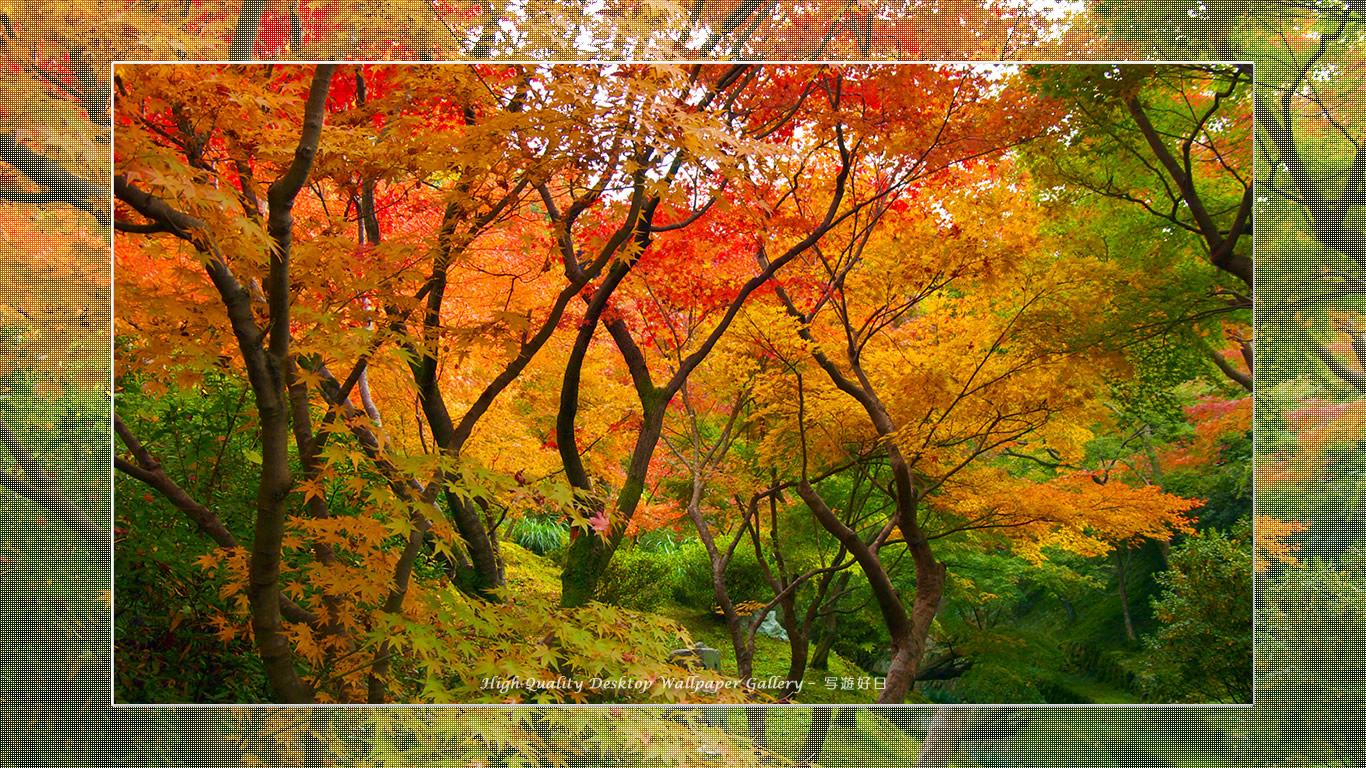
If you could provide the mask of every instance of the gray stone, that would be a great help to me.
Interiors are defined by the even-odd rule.
[[[781,626],[777,612],[776,610],[768,613],[756,631],[758,635],[761,634],[776,638],[783,641],[788,641],[789,637],[785,629]]]
[[[694,669],[700,667],[719,672],[721,658],[719,650],[708,647],[703,643],[698,642],[689,648],[677,649],[669,653],[668,662],[687,669]]]

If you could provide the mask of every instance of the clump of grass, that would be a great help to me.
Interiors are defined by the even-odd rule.
[[[544,555],[567,546],[569,538],[569,527],[564,521],[528,516],[524,516],[511,521],[503,532],[503,537],[539,555]]]

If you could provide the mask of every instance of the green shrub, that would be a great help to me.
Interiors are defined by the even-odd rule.
[[[1039,691],[1047,704],[1094,704],[1093,700],[1089,697],[1073,690],[1064,684],[1052,679],[1040,679],[1037,684]]]
[[[1119,764],[1102,743],[1074,729],[1055,722],[1048,722],[1024,728],[1016,737],[1012,743],[1009,756],[1017,766],[1034,768],[1119,768]]]
[[[979,703],[1000,703],[1039,704],[1046,703],[1038,685],[1033,681],[1035,669],[1027,667],[1021,669],[990,663],[978,663],[962,675],[955,690],[956,695],[964,702]]]
[[[616,551],[598,584],[595,597],[599,601],[638,611],[655,611],[663,605],[669,595],[671,580],[670,568],[666,558],[637,548],[629,548]]]
[[[711,561],[705,548],[698,540],[690,540],[670,558],[675,567],[673,595],[680,604],[694,608],[708,609],[717,603],[712,581]],[[765,603],[773,594],[761,566],[751,548],[742,544],[737,550],[726,569],[725,580],[731,601],[737,603],[747,600],[762,599]]]
[[[1253,568],[1251,519],[1242,519],[1229,532],[1209,531],[1188,538],[1171,552],[1170,569],[1155,576],[1164,592],[1152,600],[1153,614],[1162,625],[1144,638],[1147,654],[1145,691],[1156,700],[1167,702],[1197,702],[1226,701],[1251,704],[1253,693]]]

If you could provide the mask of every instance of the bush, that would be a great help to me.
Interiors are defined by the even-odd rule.
[[[671,559],[675,567],[673,595],[680,604],[698,609],[709,609],[717,604],[712,578],[711,562],[706,549],[699,540],[691,540],[675,553]],[[765,604],[772,595],[772,590],[752,549],[742,544],[736,551],[726,570],[725,581],[732,603],[761,599]]]
[[[1027,727],[1021,731],[1013,741],[1008,755],[1015,765],[1036,768],[1119,768],[1118,762],[1101,743],[1070,727],[1054,722]]]
[[[1147,691],[1153,698],[1166,702],[1230,701],[1236,703],[1251,703],[1253,692],[1253,594],[1252,521],[1244,518],[1228,532],[1209,531],[1187,538],[1170,556],[1171,569],[1156,576],[1164,592],[1152,601],[1154,615],[1162,624],[1158,630],[1144,638],[1147,651]]]
[[[671,574],[668,560],[653,553],[634,548],[617,550],[598,584],[595,597],[599,601],[638,611],[654,611],[664,604],[669,595],[671,584]]]
[[[955,690],[956,695],[964,702],[979,703],[1041,704],[1046,703],[1038,685],[1031,679],[1036,670],[1026,667],[1022,670],[994,663],[978,663],[962,675]]]

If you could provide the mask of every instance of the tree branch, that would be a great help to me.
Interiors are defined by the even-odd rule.
[[[37,193],[12,192],[0,194],[0,198],[17,202],[39,203],[62,202],[93,215],[102,226],[109,224],[108,189],[101,185],[79,178],[71,173],[59,163],[20,144],[14,131],[0,133],[0,159],[18,170],[31,180],[47,188],[47,192]]]
[[[23,477],[0,471],[0,486],[42,506],[78,534],[90,549],[100,553],[109,552],[109,534],[97,525],[67,498],[53,478],[43,468],[13,432],[6,421],[0,418],[0,442],[16,461],[23,473]]]

